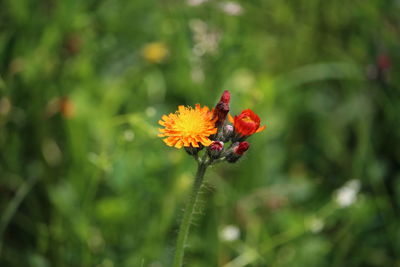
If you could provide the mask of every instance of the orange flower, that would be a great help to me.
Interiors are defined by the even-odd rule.
[[[168,137],[162,140],[169,146],[175,146],[176,148],[189,147],[199,147],[199,143],[205,146],[209,146],[212,142],[208,137],[217,132],[217,128],[215,128],[215,123],[218,118],[213,118],[213,112],[206,106],[201,108],[200,104],[196,104],[194,109],[190,107],[179,106],[177,111],[168,115],[163,115],[161,120],[159,120],[159,124],[165,127],[164,129],[159,129],[160,132],[159,137]]]
[[[258,115],[254,113],[251,109],[247,109],[243,111],[242,111],[240,115],[236,116],[233,119],[229,114],[229,120],[233,123],[235,132],[236,132],[242,136],[247,136],[263,131],[265,128],[265,126],[260,127],[260,119]]]
[[[74,107],[74,103],[71,100],[71,99],[66,96],[65,96],[61,98],[59,104],[61,106],[59,106],[61,114],[66,118],[70,118],[73,117],[75,109]]]

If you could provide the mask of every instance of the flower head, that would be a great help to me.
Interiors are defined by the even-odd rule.
[[[229,119],[234,125],[235,132],[242,136],[247,136],[260,132],[265,129],[265,126],[260,127],[260,119],[258,115],[254,113],[251,109],[247,109],[243,111],[239,115],[232,118],[230,115]]]
[[[351,205],[357,200],[357,196],[359,192],[361,187],[361,181],[357,179],[353,179],[347,182],[346,182],[344,186],[338,189],[336,193],[335,199],[338,205],[342,207],[346,207]]]
[[[196,104],[194,109],[190,107],[179,106],[177,111],[168,115],[163,115],[161,120],[158,123],[166,128],[158,130],[160,131],[159,137],[168,137],[162,140],[169,146],[175,146],[176,148],[189,147],[199,147],[199,143],[205,146],[209,146],[212,142],[208,137],[217,132],[217,128],[215,128],[215,123],[218,118],[213,118],[213,114],[206,105],[202,109],[200,104]]]
[[[74,113],[74,105],[70,98],[66,96],[65,96],[60,99],[59,106],[61,114],[66,118],[70,118],[73,117]]]
[[[46,115],[50,117],[56,115],[54,114],[60,113],[63,117],[67,119],[72,118],[75,114],[75,107],[74,103],[69,96],[62,96],[60,97],[54,98],[49,101],[46,108]]]
[[[149,43],[144,46],[142,50],[142,54],[145,59],[151,63],[161,63],[167,57],[169,52],[167,47],[164,43],[158,42],[152,42],[154,43]]]
[[[230,1],[226,2],[222,2],[220,5],[220,9],[225,13],[231,16],[238,16],[242,14],[243,13],[243,9],[241,5],[238,3]]]

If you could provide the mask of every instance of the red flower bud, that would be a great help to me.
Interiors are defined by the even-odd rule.
[[[221,102],[225,103],[229,105],[230,99],[230,92],[227,90],[225,90],[222,95],[220,99],[220,103]]]
[[[240,142],[239,145],[233,148],[233,152],[239,155],[243,155],[249,148],[250,144],[246,141],[242,142]]]
[[[220,141],[213,141],[213,142],[209,147],[209,149],[214,151],[218,151],[218,152],[223,150],[224,143]]]
[[[220,157],[224,147],[224,143],[220,141],[213,141],[211,145],[209,146],[207,152],[208,150],[208,155],[213,159],[218,159]]]
[[[223,125],[228,114],[230,109],[229,105],[230,99],[230,95],[229,91],[225,90],[222,95],[219,101],[214,110],[214,118],[216,117],[218,118],[215,124],[217,128],[218,128]]]
[[[249,143],[245,141],[241,142],[235,142],[230,149],[228,155],[227,153],[226,158],[227,162],[232,163],[234,163],[238,161],[249,148]]]

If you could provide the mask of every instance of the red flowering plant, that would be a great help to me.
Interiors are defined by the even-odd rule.
[[[248,137],[265,129],[265,126],[260,126],[260,117],[250,109],[246,109],[238,115],[233,117],[229,115],[230,107],[230,95],[229,91],[224,91],[217,105],[211,110],[206,106],[202,107],[196,103],[195,108],[182,106],[179,106],[177,111],[168,115],[163,115],[159,122],[164,128],[159,130],[159,137],[166,137],[162,140],[168,145],[179,149],[183,147],[189,155],[193,156],[198,161],[198,168],[191,195],[186,207],[179,231],[173,266],[178,267],[182,266],[183,257],[192,214],[195,209],[199,191],[201,187],[206,169],[211,165],[221,162],[226,161],[230,163],[235,163],[243,156],[250,146],[249,142],[245,141]]]

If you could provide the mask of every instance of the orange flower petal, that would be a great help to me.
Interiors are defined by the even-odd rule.
[[[262,131],[267,127],[265,126],[261,126],[263,127],[259,127],[256,132],[257,133],[261,132]]]
[[[228,120],[232,123],[234,123],[234,120],[232,116],[228,113]]]
[[[183,144],[183,142],[184,141],[180,140],[176,142],[175,147],[179,149],[182,148]]]

